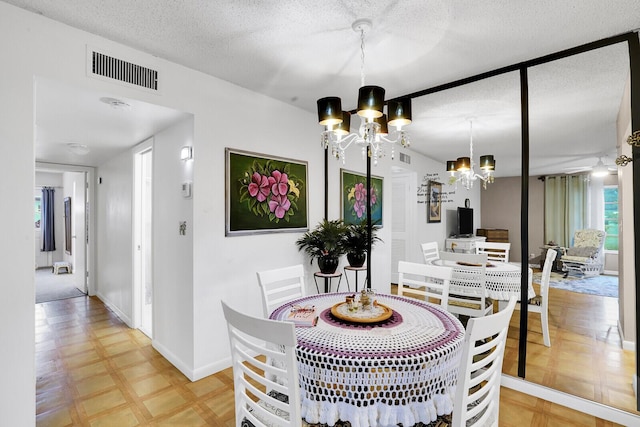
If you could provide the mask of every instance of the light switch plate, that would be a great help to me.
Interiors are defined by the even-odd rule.
[[[191,189],[192,183],[188,181],[183,183],[182,184],[182,194],[184,198],[190,198],[191,196]]]

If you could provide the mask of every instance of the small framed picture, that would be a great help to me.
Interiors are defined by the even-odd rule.
[[[441,211],[442,199],[441,195],[442,191],[442,184],[435,181],[429,181],[428,190],[428,198],[427,221],[429,223],[441,223]]]
[[[382,227],[383,185],[383,177],[371,176],[371,182],[370,197],[367,198],[366,175],[361,174],[343,169],[341,169],[341,194],[342,216],[343,221],[347,224],[358,224],[367,219],[367,200],[370,204],[371,216],[372,225]]]

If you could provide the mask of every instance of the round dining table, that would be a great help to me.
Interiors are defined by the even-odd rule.
[[[276,309],[270,315],[271,319],[286,320],[292,311],[302,307],[314,309],[318,318],[314,326],[296,326],[297,355],[301,392],[302,416],[309,423],[325,423],[332,427],[338,420],[350,422],[352,427],[397,426],[400,422],[404,426],[435,421],[438,416],[451,413],[464,336],[464,328],[458,319],[437,305],[414,299],[382,294],[373,294],[374,310],[383,308],[386,315],[384,320],[362,318],[355,320],[341,316],[335,309],[345,307],[346,298],[354,293],[332,293],[315,295],[299,298]]]
[[[511,296],[516,296],[519,301],[521,294],[521,265],[496,261],[497,262],[489,262],[485,270],[485,278],[486,296],[495,300],[508,301]],[[429,262],[434,265],[451,267],[453,269],[450,284],[450,292],[455,292],[455,286],[465,286],[464,283],[456,280],[457,277],[465,277],[465,269],[468,268],[463,262],[457,262],[449,260],[434,259]],[[531,268],[528,268],[528,300],[536,296],[535,291],[532,285],[533,272]]]

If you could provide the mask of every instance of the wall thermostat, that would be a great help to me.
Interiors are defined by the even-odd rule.
[[[185,182],[183,183],[182,184],[182,196],[185,198],[190,198],[191,196],[191,191],[192,183],[190,182]]]

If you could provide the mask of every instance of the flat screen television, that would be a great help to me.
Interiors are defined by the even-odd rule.
[[[472,237],[474,233],[473,214],[473,208],[457,207],[457,237]]]

